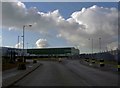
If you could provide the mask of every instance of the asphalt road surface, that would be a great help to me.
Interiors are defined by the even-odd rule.
[[[118,75],[116,74],[104,71],[103,71],[86,66],[83,65],[78,62],[80,61],[74,60],[68,60],[62,63],[50,61],[42,61],[43,65],[38,68],[30,74],[15,84],[13,85],[16,86],[117,86],[118,84]]]

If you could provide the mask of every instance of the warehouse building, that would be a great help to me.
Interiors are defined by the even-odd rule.
[[[44,57],[52,57],[50,56],[55,57],[63,57],[77,55],[79,54],[79,50],[74,48],[75,47],[61,47],[63,48],[59,47],[61,48],[36,48],[32,49],[34,48],[30,49],[24,49],[24,56],[29,57],[27,56],[31,57],[33,56]],[[1,49],[2,53],[2,57],[9,57],[14,56],[19,57],[17,56],[22,56],[23,52],[23,50],[21,49],[15,48],[1,47],[2,51]]]
[[[27,49],[27,53],[29,53],[29,55],[33,56],[46,57],[52,57],[50,56],[57,57],[64,57],[69,56],[78,55],[79,54],[79,50],[74,48],[75,47],[61,47],[63,48],[59,47],[61,48],[41,48],[31,49]]]

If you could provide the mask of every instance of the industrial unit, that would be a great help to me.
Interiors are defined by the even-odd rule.
[[[79,54],[79,50],[74,48],[75,47],[63,47],[61,48],[41,48],[31,49],[27,49],[27,53],[31,54],[29,55],[37,56],[35,55],[40,56],[49,56],[47,57],[52,56],[58,57],[61,56],[69,56],[78,55]]]
[[[63,57],[70,56],[79,55],[79,50],[74,48],[75,47],[62,47],[58,48],[39,48],[25,49],[24,50],[24,56],[29,56],[30,57],[34,56],[45,57],[50,57],[52,56],[57,57],[61,57],[59,56]],[[13,55],[17,57],[18,56],[22,56],[23,50],[24,49],[13,48],[2,47],[1,50],[2,48],[1,52],[2,50],[2,57],[7,57],[5,56],[10,57],[12,53],[13,54],[15,54]]]

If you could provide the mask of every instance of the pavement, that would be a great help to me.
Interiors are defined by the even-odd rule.
[[[118,86],[118,78],[119,74],[109,73],[111,72],[104,71],[97,69],[89,67],[79,63],[79,60],[65,60],[65,61],[61,63],[57,62],[49,61],[40,61],[43,65],[37,68],[36,70],[29,74],[28,75],[17,82],[13,84],[13,87],[17,86]]]
[[[2,80],[4,80],[8,78],[16,75],[20,73],[24,72],[24,70],[17,70],[17,67],[15,68],[3,71],[2,74]],[[30,62],[31,63],[26,65],[27,69],[31,68],[33,64],[32,61],[33,60],[26,60],[26,62]]]
[[[2,71],[0,71],[0,88],[2,85]]]
[[[32,60],[30,64],[26,65],[27,69],[25,70],[17,70],[17,68],[9,69],[11,70],[7,70],[3,72],[2,73],[2,86],[4,87],[8,87],[12,85],[16,82],[20,80],[29,74],[36,69],[41,65],[43,65],[39,62],[35,64],[32,63]]]

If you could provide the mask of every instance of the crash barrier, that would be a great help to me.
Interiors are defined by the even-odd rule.
[[[100,67],[104,67],[105,66],[104,61],[104,59],[100,59],[100,64],[99,62],[100,66]]]

